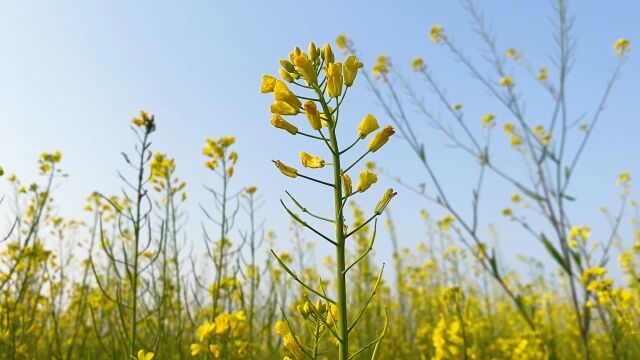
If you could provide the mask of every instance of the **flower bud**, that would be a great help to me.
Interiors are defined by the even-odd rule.
[[[328,310],[327,309],[326,304],[321,301],[322,300],[317,300],[315,304],[315,307],[318,313],[322,314],[323,313]]]
[[[345,173],[341,173],[344,196],[349,196],[353,193],[352,186],[352,181],[350,177]]]
[[[279,73],[283,80],[287,81],[287,82],[291,83],[295,80],[294,79],[289,72],[288,73],[285,69],[281,69],[280,68]]]
[[[327,92],[330,97],[335,98],[341,95],[342,91],[343,80],[342,69],[342,64],[338,62],[339,63],[331,63],[327,66],[326,70],[327,78]]]
[[[278,61],[284,69],[285,70],[290,73],[291,73],[295,72],[295,68],[293,63],[285,59],[282,59]]]
[[[330,64],[334,62],[335,60],[334,54],[332,50],[330,45],[327,43],[323,45],[322,49],[322,53],[321,55],[326,64]]]
[[[308,49],[309,56],[312,61],[315,61],[319,56],[318,48],[316,46],[313,42],[310,42]]]

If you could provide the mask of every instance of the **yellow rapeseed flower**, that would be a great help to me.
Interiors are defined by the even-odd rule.
[[[285,120],[280,114],[273,114],[272,116],[271,123],[274,127],[285,130],[286,131],[293,135],[296,135],[298,131],[298,128]]]
[[[392,126],[388,125],[378,132],[370,142],[367,149],[371,152],[374,152],[381,148],[389,139],[395,132]]]
[[[358,135],[360,139],[366,138],[366,136],[379,128],[378,122],[376,118],[371,114],[367,114],[363,119],[358,126]]]
[[[495,120],[495,116],[493,115],[494,114],[488,113],[482,116],[482,122],[483,126],[487,127],[492,125],[493,121]]]
[[[377,204],[375,208],[375,213],[378,215],[382,214],[382,213],[389,203],[393,197],[397,195],[397,192],[394,192],[392,188],[389,188],[384,194],[382,198]]]
[[[509,48],[506,52],[507,57],[512,59],[515,60],[519,60],[521,57],[521,52],[514,48]]]
[[[269,93],[274,91],[275,85],[277,80],[275,77],[268,75],[263,75],[262,78],[262,83],[260,88],[260,92],[263,93]]]
[[[513,79],[509,76],[505,76],[501,78],[499,84],[502,86],[506,87],[510,87],[514,86],[514,84]]]
[[[283,115],[297,115],[302,104],[298,98],[289,89],[282,81],[276,80],[276,83],[274,87],[274,93],[275,103],[271,105],[271,113],[277,113]]]
[[[190,345],[190,351],[191,356],[195,356],[205,351],[206,347],[198,343],[194,343]]]
[[[505,123],[504,127],[504,131],[507,135],[511,135],[514,133],[515,129],[515,127],[513,123],[507,122],[509,123]]]
[[[279,161],[273,161],[276,166],[284,175],[292,178],[296,178],[297,176],[297,169],[287,166],[281,162]]]
[[[546,81],[548,77],[548,70],[545,68],[541,68],[539,71],[537,78],[540,81]]]
[[[316,105],[312,100],[307,100],[304,104],[304,108],[306,116],[312,129],[317,130],[321,129],[322,125],[322,121]]]
[[[148,353],[143,350],[139,350],[139,351],[137,354],[137,359],[140,360],[152,360],[154,357],[154,353],[152,352],[148,352]]]
[[[380,78],[381,76],[386,74],[389,72],[390,62],[389,58],[384,54],[382,54],[378,56],[377,61],[373,68],[372,67],[372,72],[376,79]]]
[[[449,229],[450,225],[454,220],[455,222],[455,218],[454,216],[449,214],[442,218],[443,219],[439,221],[438,224],[442,231],[446,231]]]
[[[622,172],[618,177],[617,183],[618,185],[623,184],[625,184],[629,182],[631,178],[629,173],[627,172]]]
[[[342,34],[336,38],[336,44],[339,49],[344,51],[348,50],[348,42],[349,40],[347,36]]]
[[[435,24],[430,30],[430,34],[429,35],[431,40],[436,44],[443,40],[446,40],[446,36],[445,36],[443,27],[439,25]]]
[[[350,87],[353,84],[359,69],[363,67],[363,65],[355,56],[351,55],[345,60],[344,65],[344,83],[346,87]]]
[[[307,168],[320,168],[324,167],[325,163],[325,160],[319,157],[315,156],[313,156],[303,151],[300,154],[302,165]]]
[[[426,69],[425,64],[423,59],[419,57],[416,58],[412,60],[412,69],[415,71],[423,71]]]
[[[289,333],[289,330],[287,325],[284,321],[280,320],[278,320],[275,324],[274,328],[277,335],[283,336]]]
[[[630,52],[631,49],[629,40],[625,38],[620,38],[614,43],[613,47],[615,51],[615,56],[619,57],[626,53]]]
[[[297,70],[302,76],[309,85],[315,84],[317,80],[317,74],[316,69],[311,60],[305,53],[303,53],[293,59]]]
[[[363,192],[370,188],[371,185],[377,182],[378,178],[376,174],[366,170],[360,173],[360,174],[358,183],[356,187],[357,191],[362,192]]]

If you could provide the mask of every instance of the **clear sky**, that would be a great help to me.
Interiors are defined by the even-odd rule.
[[[294,46],[306,47],[309,41],[333,43],[337,35],[345,33],[356,42],[368,71],[379,53],[387,53],[399,69],[411,76],[409,62],[414,56],[422,56],[451,97],[465,104],[465,116],[475,122],[487,111],[506,115],[447,52],[428,41],[428,28],[439,22],[467,53],[480,61],[478,39],[471,30],[469,19],[458,1],[328,1],[314,5],[298,1],[4,1],[0,2],[0,165],[28,181],[36,178],[36,160],[40,151],[63,151],[63,168],[71,174],[56,191],[63,215],[81,217],[84,198],[94,190],[112,194],[120,189],[115,170],[125,167],[119,152],[131,149],[134,139],[128,127],[130,118],[142,108],[156,115],[158,130],[154,137],[154,148],[176,158],[179,176],[188,182],[189,241],[201,242],[199,204],[210,205],[201,184],[214,184],[216,178],[203,168],[202,145],[207,137],[235,135],[240,158],[233,186],[258,185],[265,202],[262,213],[279,236],[283,248],[288,247],[288,218],[276,202],[286,188],[291,189],[312,208],[321,198],[312,185],[282,177],[271,164],[271,158],[296,163],[299,150],[310,149],[304,139],[293,138],[270,127],[268,106],[272,98],[258,93],[261,74],[278,72],[277,59],[285,57]],[[594,236],[603,235],[598,207],[616,204],[615,178],[623,169],[639,179],[640,127],[640,53],[632,51],[590,147],[586,151],[573,194],[580,199],[573,218],[575,223],[594,224]],[[640,47],[640,3],[634,0],[606,1],[587,0],[570,2],[570,13],[576,17],[577,61],[570,79],[570,116],[592,115],[614,63],[612,44],[619,36],[631,39],[634,48]],[[501,49],[516,46],[535,64],[550,67],[550,77],[555,76],[548,56],[554,53],[551,19],[554,13],[550,1],[519,1],[493,0],[479,2],[496,31]],[[465,162],[428,127],[418,127],[427,141],[429,153],[457,203],[468,207],[471,190],[469,181],[477,170],[470,161]],[[483,222],[500,225],[504,252],[509,256],[517,253],[540,254],[539,246],[499,216],[512,191],[490,177],[483,204]],[[418,211],[425,206],[440,217],[442,212],[402,191],[392,205],[403,245],[412,246],[422,239],[423,230]],[[426,177],[406,145],[397,137],[375,158],[380,165],[409,182],[419,183]],[[365,113],[376,113],[381,123],[388,123],[363,81],[359,81],[347,97],[344,126],[355,127]],[[544,93],[535,88],[526,99],[531,117],[547,116],[551,111]],[[362,204],[370,208],[386,187],[393,184],[384,179]],[[384,234],[377,245],[379,259],[390,261],[388,239]],[[425,90],[425,99],[433,103],[433,95]],[[1,183],[0,192],[7,192],[6,184]]]

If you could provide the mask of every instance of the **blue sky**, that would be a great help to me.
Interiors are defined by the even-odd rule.
[[[202,216],[196,204],[209,204],[201,184],[213,184],[217,180],[202,167],[201,147],[207,137],[235,135],[240,158],[234,183],[237,188],[256,184],[264,197],[263,215],[268,217],[267,226],[277,232],[283,248],[288,247],[288,220],[276,200],[290,188],[311,206],[323,209],[319,193],[310,185],[284,178],[272,168],[271,158],[294,163],[300,150],[313,150],[304,139],[290,137],[270,127],[268,107],[272,97],[259,94],[260,75],[277,72],[277,62],[296,46],[305,47],[311,39],[317,43],[332,42],[343,32],[355,41],[366,67],[370,67],[379,53],[387,53],[400,70],[410,75],[409,62],[414,56],[422,56],[452,98],[465,104],[465,116],[474,120],[486,112],[504,113],[445,50],[428,41],[427,31],[435,22],[444,26],[451,37],[479,62],[478,40],[459,1],[431,1],[416,2],[380,1],[327,2],[312,9],[306,3],[289,1],[91,1],[79,2],[65,1],[1,2],[0,11],[0,164],[10,173],[16,173],[25,180],[35,179],[38,153],[59,150],[64,153],[63,166],[70,174],[57,191],[63,215],[80,218],[85,196],[96,190],[112,194],[120,189],[115,170],[124,168],[119,152],[131,149],[134,140],[127,121],[142,108],[156,115],[158,126],[153,148],[176,158],[179,176],[188,182],[190,224],[188,228],[190,241],[201,242],[199,226]],[[640,91],[640,66],[636,50],[632,52],[580,168],[574,193],[581,201],[573,210],[575,223],[593,224],[595,236],[605,234],[596,228],[603,224],[597,208],[616,204],[615,178],[624,169],[639,178]],[[573,33],[577,40],[577,61],[570,81],[570,115],[592,114],[614,62],[612,44],[619,36],[631,39],[633,46],[640,40],[640,2],[629,0],[611,3],[592,0],[571,2],[570,13],[577,18]],[[501,50],[513,46],[522,50],[532,63],[553,69],[548,56],[555,51],[550,21],[554,13],[549,1],[521,2],[494,0],[479,2],[496,31]],[[418,128],[456,203],[466,207],[470,200],[469,178],[477,171],[472,162],[465,161],[428,127]],[[517,253],[539,254],[539,246],[498,215],[512,192],[490,177],[483,207],[483,224],[494,223],[501,227],[502,246],[507,257]],[[393,205],[403,245],[412,247],[423,237],[418,211],[427,206],[438,216],[443,212],[400,192]],[[420,183],[426,176],[402,140],[396,138],[375,158],[380,165],[409,182]],[[353,88],[343,116],[354,130],[364,113],[375,113],[383,124],[387,122],[362,81]],[[550,112],[548,98],[532,83],[526,99],[531,117],[545,116]],[[361,203],[370,208],[390,182],[385,179]],[[378,240],[378,258],[390,261],[387,235]],[[520,172],[507,155],[504,165]],[[428,103],[434,97],[425,90]]]

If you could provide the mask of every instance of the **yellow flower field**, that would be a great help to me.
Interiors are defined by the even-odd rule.
[[[282,178],[275,188],[262,188],[262,174],[246,168],[256,180],[248,185],[237,180],[237,171],[244,169],[243,159],[256,155],[237,149],[245,134],[211,134],[199,144],[181,143],[202,152],[198,161],[209,176],[199,184],[185,183],[181,164],[153,143],[164,131],[163,119],[149,108],[115,124],[131,140],[117,173],[119,191],[87,194],[82,218],[67,217],[60,209],[66,199],[57,195],[58,187],[66,182],[65,153],[45,151],[33,164],[40,176],[31,180],[0,166],[0,212],[0,359],[437,359],[474,360],[515,359],[640,359],[640,210],[632,189],[633,173],[612,174],[606,190],[615,192],[614,207],[600,209],[608,228],[580,222],[572,185],[584,180],[576,175],[578,165],[593,161],[584,154],[595,132],[608,127],[606,110],[622,72],[639,70],[623,67],[632,55],[632,42],[625,38],[613,39],[603,58],[611,67],[607,82],[587,89],[601,100],[586,110],[567,100],[575,50],[572,22],[565,0],[555,1],[553,61],[535,66],[524,49],[500,47],[477,3],[463,0],[481,55],[457,45],[454,28],[425,24],[422,39],[464,70],[454,77],[465,76],[495,101],[476,112],[452,96],[465,89],[447,88],[427,56],[396,64],[393,54],[381,54],[374,63],[366,63],[356,40],[337,33],[333,43],[291,44],[289,53],[252,60],[279,65],[278,71],[255,79],[253,93],[228,95],[238,97],[260,95],[271,104],[260,109],[264,117],[242,122],[268,122],[284,146],[258,150],[273,158],[272,171]],[[498,241],[493,217],[512,226],[507,233],[537,243],[543,251],[512,260],[503,254],[514,242]],[[398,144],[393,161],[412,163],[423,184],[406,181],[383,160],[391,144]],[[524,99],[529,90],[544,93],[546,119],[531,118]],[[469,163],[438,158],[425,134],[434,134]],[[460,178],[472,179],[473,186],[462,188],[440,174],[446,166],[455,168]],[[419,203],[422,209],[405,232],[402,206]],[[261,213],[266,193],[277,193],[281,213]],[[353,119],[350,106],[361,97],[368,99],[366,110]],[[288,234],[274,235],[273,218],[288,219]],[[391,263],[380,262],[380,237],[389,243]],[[487,198],[507,199],[489,213],[483,204]],[[203,186],[208,197],[192,199],[191,188]],[[486,192],[488,178],[501,180],[498,191]],[[189,201],[197,204],[198,212],[184,210]],[[198,234],[186,227],[189,221],[198,223]],[[598,199],[603,189],[593,189],[591,196]]]

